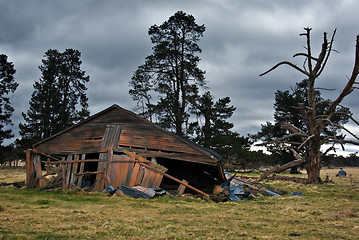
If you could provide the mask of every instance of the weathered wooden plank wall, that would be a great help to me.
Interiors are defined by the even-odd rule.
[[[122,126],[121,136],[116,145],[132,148],[139,148],[138,151],[142,151],[140,154],[148,150],[153,151],[152,153],[161,151],[163,155],[167,155],[174,154],[178,160],[183,160],[213,164],[217,164],[217,159],[211,158],[211,154],[193,144],[170,133],[145,120],[130,112],[120,108],[113,108],[99,115],[56,136],[35,146],[36,151],[50,154],[73,153],[88,153],[100,151],[104,139],[107,126],[117,124]]]

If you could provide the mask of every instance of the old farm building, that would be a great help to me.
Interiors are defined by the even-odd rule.
[[[221,184],[225,179],[219,160],[220,156],[216,153],[195,144],[172,133],[167,131],[129,111],[122,108],[117,105],[113,105],[81,122],[76,125],[33,145],[32,149],[27,149],[27,185],[31,187],[41,187],[47,183],[41,170],[47,169],[48,174],[58,176],[52,180],[51,184],[57,183],[64,189],[89,187],[95,190],[102,190],[109,186],[117,187],[121,185],[132,186],[139,185],[147,187],[170,189],[179,184],[184,183],[188,187],[210,193],[215,185]]]

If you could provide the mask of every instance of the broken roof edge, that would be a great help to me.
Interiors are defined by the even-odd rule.
[[[221,155],[213,150],[206,148],[183,137],[179,136],[174,133],[162,128],[156,124],[146,119],[141,117],[135,113],[126,109],[123,108],[116,104],[113,104],[113,105],[99,112],[98,112],[91,116],[77,123],[72,126],[57,133],[32,145],[33,150],[36,146],[37,146],[56,137],[81,125],[107,112],[113,109],[118,109],[127,113],[147,123],[152,125],[158,129],[159,130],[171,135],[176,138],[185,143],[188,144],[192,145],[192,147],[207,155],[209,154],[210,156],[219,160],[223,159]]]
[[[120,107],[116,104],[113,104],[113,105],[85,119],[59,132],[54,134],[49,137],[38,142],[32,145],[32,148],[56,137],[66,132],[71,130],[76,127],[81,125],[97,117],[106,112],[112,110],[115,106]]]

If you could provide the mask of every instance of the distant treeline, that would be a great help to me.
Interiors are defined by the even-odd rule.
[[[349,157],[330,155],[326,156],[323,158],[323,162],[324,166],[331,167],[359,167],[359,156],[356,154],[351,154]]]
[[[230,159],[224,160],[223,164],[225,169],[232,170],[249,170],[266,168],[283,164],[286,160],[288,163],[288,159],[285,160],[284,157],[277,154],[273,154],[269,155],[261,151],[255,152],[257,151],[247,151],[249,152],[244,152],[239,156],[235,159]],[[328,168],[351,167],[359,167],[359,157],[357,152],[346,157],[342,156],[337,156],[333,154],[328,155],[323,158],[323,166]]]

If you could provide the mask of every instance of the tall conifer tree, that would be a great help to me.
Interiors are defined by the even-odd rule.
[[[13,137],[11,129],[3,129],[7,125],[12,125],[11,117],[14,110],[10,103],[9,94],[14,92],[18,88],[18,83],[14,79],[14,75],[16,71],[12,62],[8,62],[6,55],[0,53],[0,147],[4,140]]]
[[[149,32],[150,37],[153,44],[153,54],[147,56],[145,63],[138,68],[130,82],[131,89],[130,92],[134,100],[145,105],[150,116],[155,113],[159,123],[161,126],[174,131],[177,135],[184,136],[188,134],[186,133],[189,119],[189,111],[198,97],[199,87],[205,86],[204,73],[198,66],[200,58],[196,55],[202,51],[197,43],[202,36],[205,29],[204,25],[198,25],[195,21],[194,17],[181,11],[178,11],[160,26],[154,25],[150,27]],[[155,93],[159,95],[156,103],[149,103],[149,100],[153,100],[150,93]]]
[[[85,85],[89,80],[89,76],[85,76],[85,71],[81,71],[81,53],[77,50],[67,49],[62,53],[57,50],[49,49],[45,54],[42,64],[39,68],[42,74],[39,80],[34,83],[34,92],[29,103],[30,107],[26,114],[22,113],[25,123],[19,125],[23,143],[29,147],[30,144],[48,137],[66,128],[83,119],[89,115],[86,91],[87,89]]]

